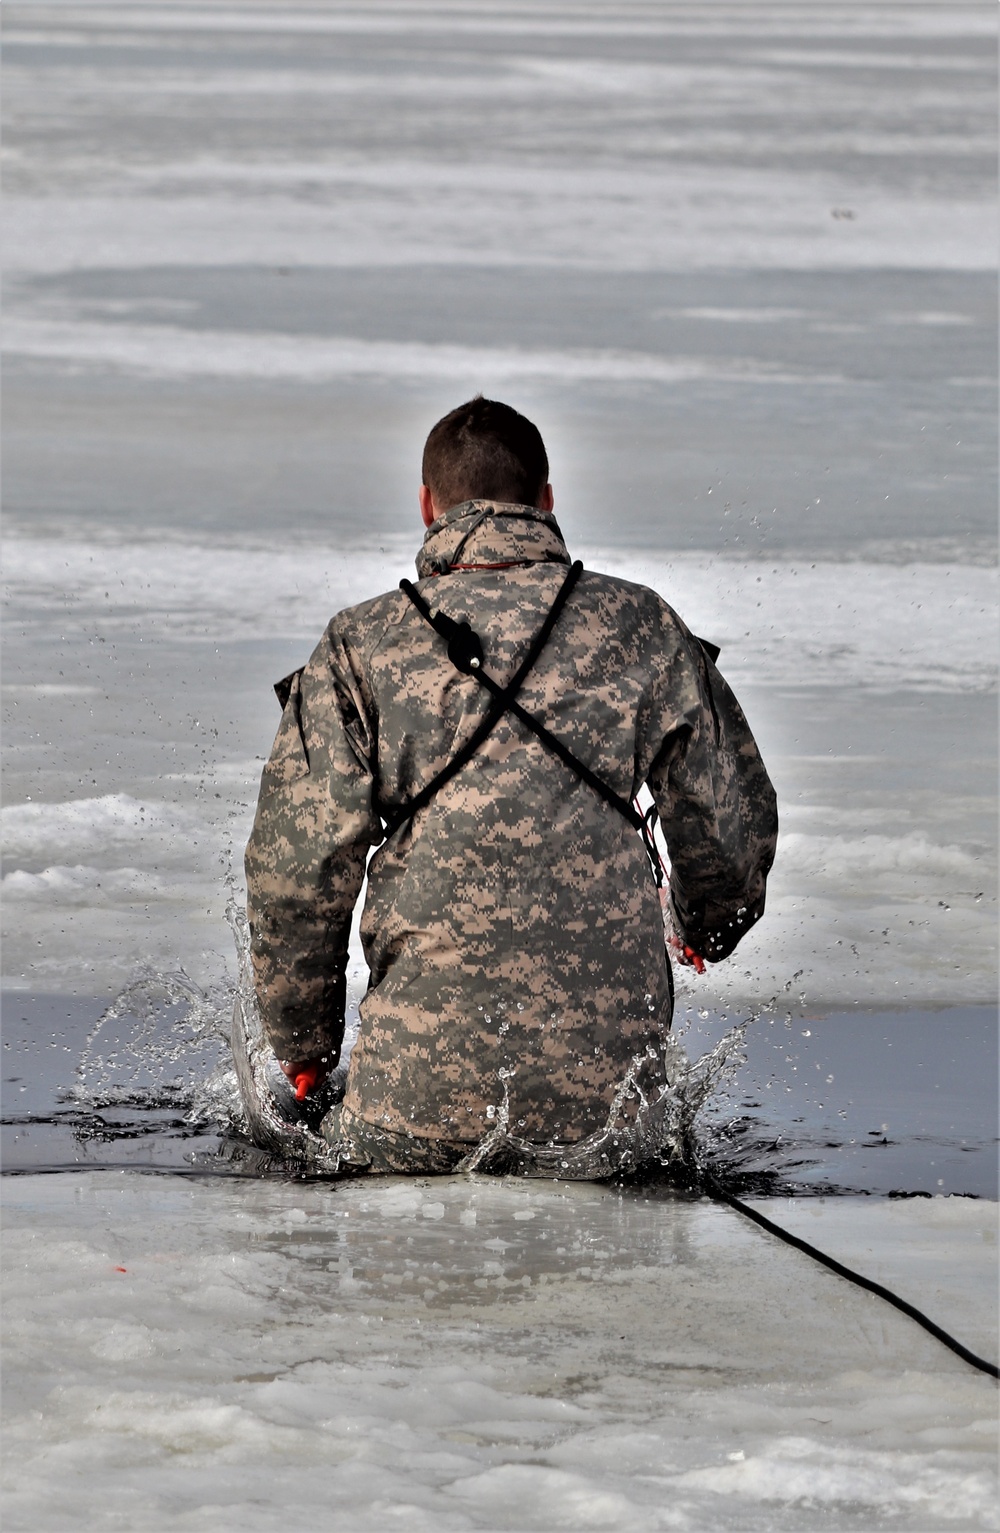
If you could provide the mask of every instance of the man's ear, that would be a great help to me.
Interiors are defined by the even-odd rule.
[[[540,494],[536,504],[536,508],[548,512],[552,512],[554,507],[554,498],[553,489],[551,483],[547,483],[544,487]]]
[[[422,520],[425,527],[429,529],[435,519],[436,511],[431,490],[428,486],[421,484],[419,491],[419,503]]]

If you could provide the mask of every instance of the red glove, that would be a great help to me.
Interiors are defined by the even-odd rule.
[[[693,967],[699,976],[705,973],[705,960],[689,946],[681,942],[680,938],[672,934],[668,939],[669,945],[674,952],[677,962],[685,966]]]
[[[279,1061],[280,1068],[295,1086],[296,1101],[300,1102],[304,1101],[309,1092],[324,1080],[329,1072],[329,1067],[326,1058],[322,1057],[318,1059],[299,1061]]]

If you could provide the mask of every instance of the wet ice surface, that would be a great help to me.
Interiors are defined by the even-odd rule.
[[[7,1317],[5,1526],[14,1529],[272,1529],[334,1519],[338,1527],[472,1529],[924,1529],[995,1527],[994,1388],[909,1322],[717,1206],[640,1192],[474,1178],[321,1185],[195,1183],[89,1174],[6,1180],[4,1249]],[[938,1198],[930,1203],[762,1203],[771,1215],[935,1312],[981,1353],[995,1350],[996,1205]]]

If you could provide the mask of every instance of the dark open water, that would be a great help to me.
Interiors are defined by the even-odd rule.
[[[997,1015],[991,1006],[968,1006],[936,1010],[836,1011],[786,1022],[762,1018],[750,1024],[745,1045],[746,1062],[708,1104],[701,1121],[700,1141],[705,1160],[736,1191],[794,1195],[847,1194],[997,1197]],[[3,1014],[2,1159],[7,1174],[119,1167],[200,1177],[266,1174],[268,1169],[241,1131],[226,1044],[188,1023],[183,1005],[163,1006],[149,1019],[131,1014],[106,1024],[88,1045],[107,1003],[97,999],[5,993]],[[724,1036],[730,1021],[681,1012],[675,1025],[692,1060]],[[653,1184],[667,1175],[655,1171],[641,1180]],[[288,1176],[288,1167],[271,1167],[272,1174]]]

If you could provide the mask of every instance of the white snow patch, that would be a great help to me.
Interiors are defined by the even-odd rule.
[[[742,1504],[757,1502],[796,1503],[806,1509],[844,1507],[859,1503],[878,1507],[884,1516],[916,1509],[942,1530],[952,1523],[964,1527],[989,1526],[978,1521],[995,1482],[985,1466],[971,1473],[962,1473],[960,1455],[948,1450],[901,1453],[871,1452],[859,1446],[832,1449],[807,1436],[776,1439],[758,1454],[741,1461],[685,1472],[676,1478],[680,1489],[704,1489]]]
[[[178,167],[160,166],[118,196],[6,197],[4,260],[11,273],[49,273],[93,267],[128,269],[153,265],[200,266],[209,252],[217,265],[318,265],[381,267],[428,263],[492,266],[524,265],[613,271],[688,270],[741,267],[813,270],[881,267],[985,270],[993,260],[995,222],[987,199],[905,195],[886,185],[860,196],[858,185],[834,173],[744,169],[724,164],[690,167],[667,163],[662,170],[453,164],[420,160],[372,165],[306,163],[297,174],[307,188],[323,185],[322,201],[287,188],[295,173],[280,166],[203,168],[197,161]],[[829,210],[845,205],[860,213],[854,220],[834,220]]]
[[[785,687],[851,686],[885,690],[911,688],[932,692],[992,690],[996,683],[996,570],[987,566],[917,562],[902,564],[740,558],[574,547],[588,566],[654,588],[671,603],[694,631],[723,647],[719,666],[730,681]],[[22,622],[48,623],[57,613],[62,630],[143,631],[222,640],[250,637],[300,638],[312,648],[334,612],[385,591],[412,562],[413,543],[401,538],[383,540],[380,548],[283,545],[270,548],[140,540],[109,548],[82,539],[12,537],[6,542],[6,588]]]
[[[142,848],[150,860],[174,853],[185,854],[187,837],[195,837],[194,845],[203,827],[191,812],[154,800],[140,801],[123,792],[51,803],[31,802],[5,806],[0,814],[5,858],[13,862],[49,860],[52,853],[83,859],[96,854],[109,861]],[[72,871],[61,862],[47,871],[54,877]]]
[[[780,836],[776,866],[780,864],[780,876],[786,881],[803,878],[841,886],[863,880],[870,894],[872,881],[896,881],[901,876],[909,880],[967,878],[975,873],[980,860],[960,847],[936,844],[920,833],[895,836],[871,834],[860,837],[821,836],[790,832]]]
[[[564,383],[679,382],[712,380],[749,385],[843,383],[843,377],[778,366],[758,359],[687,357],[617,349],[571,348],[545,350],[522,347],[471,347],[457,344],[378,341],[346,336],[318,336],[256,331],[218,331],[171,326],[12,318],[5,322],[4,349],[8,358],[24,356],[158,377],[284,379],[313,383],[354,376],[372,376],[403,381],[441,380],[460,388],[472,383],[489,390],[514,380],[549,379]]]
[[[4,900],[39,902],[48,905],[61,904],[88,905],[107,904],[115,901],[146,900],[160,896],[163,884],[148,874],[133,868],[102,869],[86,865],[66,866],[46,867],[41,873],[31,873],[18,869],[3,876],[0,891]]]

